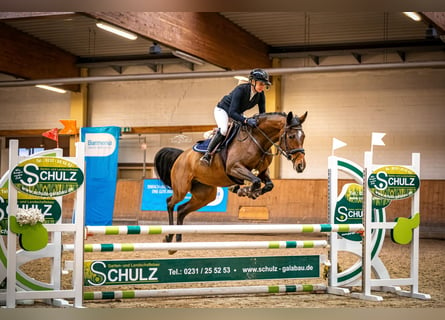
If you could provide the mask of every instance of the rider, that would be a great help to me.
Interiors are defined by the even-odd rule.
[[[243,112],[252,108],[256,105],[258,105],[259,113],[265,113],[265,98],[264,89],[271,84],[269,80],[269,75],[264,69],[253,69],[250,73],[248,82],[239,85],[231,92],[227,95],[224,96],[214,109],[214,115],[218,128],[216,133],[210,142],[207,151],[200,159],[201,165],[209,167],[212,159],[212,150],[225,138],[228,128],[229,117],[251,127],[256,127],[257,124],[256,119],[243,117]]]

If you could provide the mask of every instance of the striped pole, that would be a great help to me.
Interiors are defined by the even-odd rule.
[[[209,295],[225,295],[229,294],[233,295],[240,294],[280,293],[308,292],[327,291],[327,286],[323,284],[297,284],[295,285],[274,285],[231,287],[220,287],[169,289],[143,290],[110,291],[84,292],[84,299],[87,300],[114,299],[130,299],[137,298],[160,297],[196,296]]]
[[[298,241],[293,240],[289,241],[244,241],[222,242],[185,242],[163,243],[125,243],[103,244],[84,244],[84,252],[112,252],[135,251],[162,250],[208,250],[241,249],[279,249],[302,248],[324,248],[328,245],[326,240],[310,240]],[[65,244],[63,247],[63,251],[71,252],[74,251],[74,244]]]
[[[245,225],[241,224],[235,225],[170,225],[138,226],[90,226],[86,227],[86,236],[99,235],[119,235],[142,234],[174,234],[179,233],[183,234],[188,233],[225,233],[229,234],[244,233],[303,233],[326,232],[359,232],[364,230],[363,224],[265,224]]]

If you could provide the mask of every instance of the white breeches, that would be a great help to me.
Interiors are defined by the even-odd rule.
[[[229,117],[226,111],[218,107],[215,107],[214,111],[214,115],[216,122],[217,125],[220,130],[220,133],[225,136],[227,134],[229,119]]]

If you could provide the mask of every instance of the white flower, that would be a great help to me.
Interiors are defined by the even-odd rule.
[[[43,223],[44,221],[44,215],[42,214],[40,209],[36,208],[30,208],[26,209],[22,208],[18,208],[16,216],[16,219],[20,226],[22,226],[26,224],[29,225],[34,225],[39,222]]]

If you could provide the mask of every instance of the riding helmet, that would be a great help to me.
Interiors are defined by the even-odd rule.
[[[250,74],[249,79],[251,80],[252,79],[256,81],[260,81],[265,83],[267,85],[271,85],[271,83],[269,80],[269,76],[267,72],[265,70],[261,69],[255,69],[250,72]]]

